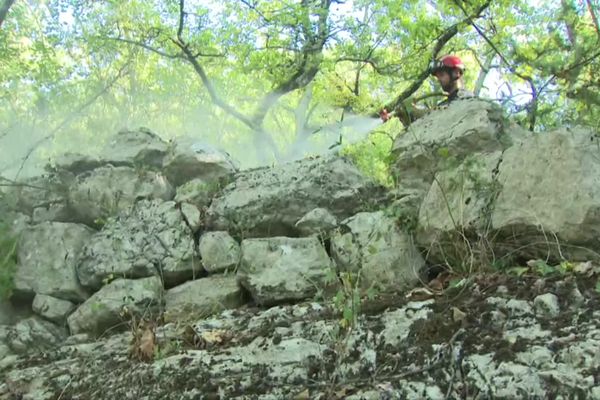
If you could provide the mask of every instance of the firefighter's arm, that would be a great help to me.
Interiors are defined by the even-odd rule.
[[[418,108],[407,102],[405,102],[400,104],[397,108],[392,111],[388,111],[385,107],[379,114],[380,118],[385,122],[386,122],[394,116],[398,117],[404,126],[407,126],[427,113],[427,109]]]

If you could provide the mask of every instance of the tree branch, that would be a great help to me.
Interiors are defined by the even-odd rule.
[[[432,50],[432,59],[438,58],[438,54],[443,48],[458,32],[458,28],[461,24],[468,23],[473,23],[472,19],[480,16],[483,11],[489,7],[491,0],[488,0],[478,8],[472,16],[467,13],[466,15],[466,19],[447,28],[438,38]],[[420,73],[409,87],[402,92],[391,102],[386,105],[385,109],[393,111],[399,108],[406,99],[407,99],[419,89],[423,83],[430,75],[430,71],[428,67]],[[461,7],[465,13],[467,12]]]
[[[16,0],[4,0],[1,6],[0,7],[0,29],[6,17],[10,8]]]
[[[594,11],[593,4],[592,6],[591,0],[586,0],[587,5],[593,21],[598,37],[598,41],[600,41],[600,29],[598,19]]]
[[[327,22],[329,15],[330,0],[322,0],[319,9],[319,17],[317,21],[317,31],[314,35],[309,28],[303,25],[306,38],[300,53],[301,58],[298,64],[296,71],[285,81],[278,85],[269,93],[264,97],[256,111],[253,118],[257,124],[261,125],[268,111],[277,101],[282,96],[294,90],[307,86],[314,78],[319,71],[322,57],[322,53],[325,43],[329,36],[329,27]],[[304,4],[307,14],[309,14],[308,5]],[[309,17],[305,18],[310,21]]]
[[[182,41],[182,35],[184,24],[185,13],[184,8],[185,7],[184,0],[180,0],[179,3],[179,20],[177,34],[177,38],[181,43]]]
[[[101,39],[106,39],[125,43],[133,45],[147,50],[155,53],[163,57],[173,59],[179,59],[183,58],[181,54],[170,54],[158,49],[151,46],[145,43],[132,40],[118,37],[98,37]]]

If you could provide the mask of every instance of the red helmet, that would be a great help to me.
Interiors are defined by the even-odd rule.
[[[443,69],[452,69],[456,68],[464,71],[465,67],[463,62],[458,56],[452,55],[446,55],[437,60],[432,63],[431,68],[431,73],[434,74],[439,71]]]

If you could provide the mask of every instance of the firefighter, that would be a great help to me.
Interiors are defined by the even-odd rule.
[[[430,67],[431,75],[436,77],[441,87],[447,95],[447,98],[438,104],[437,107],[445,106],[457,99],[473,97],[472,93],[463,89],[463,84],[462,79],[465,67],[463,62],[458,56],[452,55],[446,55],[434,61]],[[426,114],[429,110],[413,107],[407,103],[403,103],[393,113],[385,109],[381,111],[379,115],[385,123],[395,115],[400,119],[406,127],[412,122]]]
[[[463,83],[462,79],[465,68],[464,64],[458,56],[452,55],[447,55],[435,61],[431,67],[431,74],[436,77],[441,87],[447,95],[447,98],[438,104],[438,106],[444,106],[457,99],[464,98],[473,97],[472,93],[463,89]]]

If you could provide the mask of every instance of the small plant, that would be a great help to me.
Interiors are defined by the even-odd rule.
[[[333,303],[337,311],[340,311],[341,317],[339,323],[342,328],[348,329],[356,325],[360,312],[361,302],[360,279],[360,273],[344,272],[339,275],[340,286],[333,299]]]

